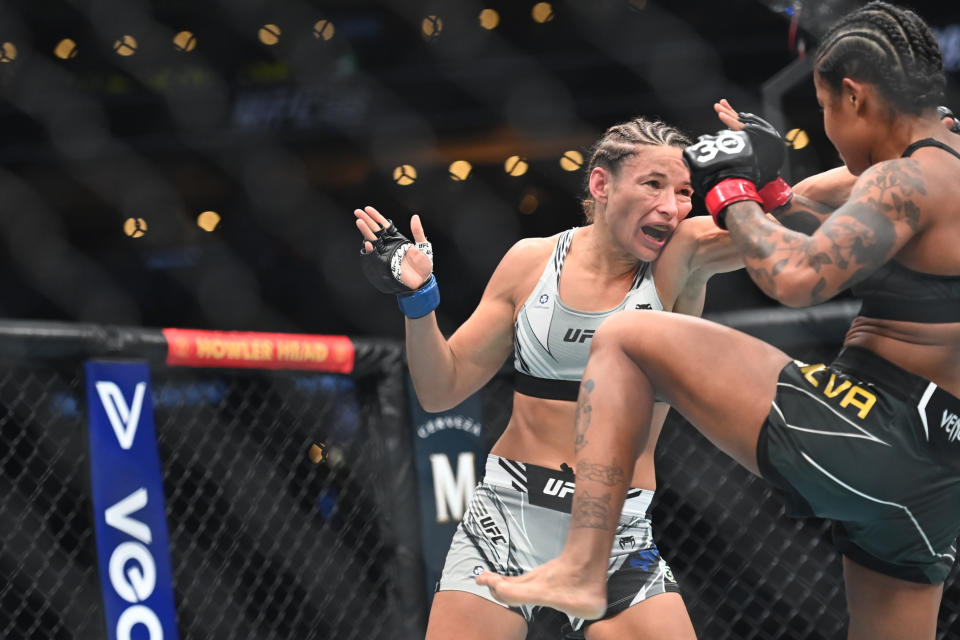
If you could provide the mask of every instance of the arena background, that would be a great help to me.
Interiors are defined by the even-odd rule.
[[[795,180],[838,163],[821,130],[806,57],[832,19],[857,3],[759,1],[658,3],[642,0],[555,2],[224,0],[220,2],[101,0],[11,0],[0,4],[0,312],[0,483],[0,638],[113,638],[100,595],[83,364],[92,357],[144,361],[150,365],[152,407],[163,480],[177,625],[184,638],[414,638],[422,635],[436,560],[455,521],[457,499],[436,501],[431,455],[447,455],[451,482],[463,482],[459,455],[475,465],[504,424],[510,408],[508,367],[487,389],[444,418],[422,415],[405,382],[399,312],[359,276],[352,208],[371,203],[402,224],[418,212],[434,245],[443,302],[437,313],[443,331],[452,331],[471,311],[500,256],[521,236],[552,234],[581,221],[582,154],[607,125],[639,114],[662,117],[695,135],[719,128],[710,106],[719,96],[767,117],[792,136],[787,175]],[[834,638],[844,629],[839,565],[823,523],[786,520],[775,498],[674,416],[658,449],[660,481],[655,517],[662,549],[678,574],[698,632],[708,638]],[[758,335],[809,361],[829,357],[855,307],[845,298],[802,313],[785,310],[761,295],[741,272],[714,277],[708,290],[706,315]],[[947,104],[960,111],[960,18],[947,2],[910,3],[935,27],[948,70]],[[203,339],[234,345],[234,360],[176,359],[169,327],[203,330]],[[943,600],[940,638],[960,638],[960,594],[955,571]],[[286,336],[301,346],[284,364],[243,358],[255,345]],[[311,355],[333,353],[345,343],[315,336],[346,336],[351,366],[324,368]],[[561,620],[548,614],[531,629],[530,637],[560,638]]]

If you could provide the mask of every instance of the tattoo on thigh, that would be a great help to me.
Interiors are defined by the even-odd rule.
[[[586,479],[596,481],[606,486],[613,486],[623,481],[625,474],[619,467],[611,465],[605,465],[592,463],[587,460],[580,460],[576,465],[576,475],[577,479]]]
[[[585,491],[576,493],[573,505],[573,510],[571,516],[571,528],[585,528],[606,529],[610,528],[608,523],[610,519],[610,509],[609,504],[611,495],[594,496]]]
[[[581,448],[587,444],[586,433],[590,425],[592,410],[592,406],[590,400],[590,394],[596,385],[593,379],[587,379],[582,381],[578,396],[575,418],[575,453],[579,452]]]

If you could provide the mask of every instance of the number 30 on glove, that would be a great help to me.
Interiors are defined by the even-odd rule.
[[[388,220],[388,225],[375,233],[376,239],[371,243],[374,249],[368,253],[361,244],[361,269],[368,281],[378,290],[384,293],[397,295],[398,304],[402,312],[409,318],[420,318],[435,310],[440,301],[438,285],[433,274],[417,289],[412,290],[401,281],[401,270],[404,257],[410,248],[415,247],[430,259],[431,265],[433,260],[432,245],[428,242],[419,242],[415,244],[397,230],[396,226]]]
[[[760,176],[750,136],[744,131],[723,130],[714,135],[701,135],[696,143],[684,149],[683,158],[691,173],[691,183],[696,191],[705,195],[705,205],[718,226],[725,229],[723,214],[724,209],[735,202],[752,200],[763,206],[763,199],[758,192],[756,182]]]

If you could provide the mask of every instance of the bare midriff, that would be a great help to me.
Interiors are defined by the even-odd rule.
[[[571,401],[544,399],[513,393],[513,411],[508,425],[491,450],[492,454],[518,461],[558,470],[563,463],[573,467],[575,459],[574,443],[576,403]],[[637,460],[630,486],[639,488],[655,490],[653,446],[648,446]],[[666,406],[657,404],[654,411],[649,442],[653,444],[660,432],[662,417],[666,412]]]
[[[924,323],[884,320],[859,316],[853,321],[843,344],[866,348],[904,369],[931,381],[954,396],[960,397],[960,323]]]

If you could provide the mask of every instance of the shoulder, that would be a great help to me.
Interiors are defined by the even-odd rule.
[[[556,245],[560,234],[548,237],[533,237],[520,239],[510,248],[501,260],[488,284],[488,289],[513,299],[518,300],[531,290],[540,276]]]
[[[702,267],[705,263],[710,262],[718,247],[730,244],[729,234],[718,227],[710,216],[698,216],[684,219],[678,226],[656,261],[659,270],[682,268],[696,269]]]
[[[896,158],[876,163],[864,171],[857,179],[848,202],[854,206],[837,210],[854,215],[859,211],[872,215],[881,214],[894,222],[904,222],[916,230],[925,224],[955,197],[957,190],[955,178],[943,173],[939,163],[925,154],[921,157]]]

